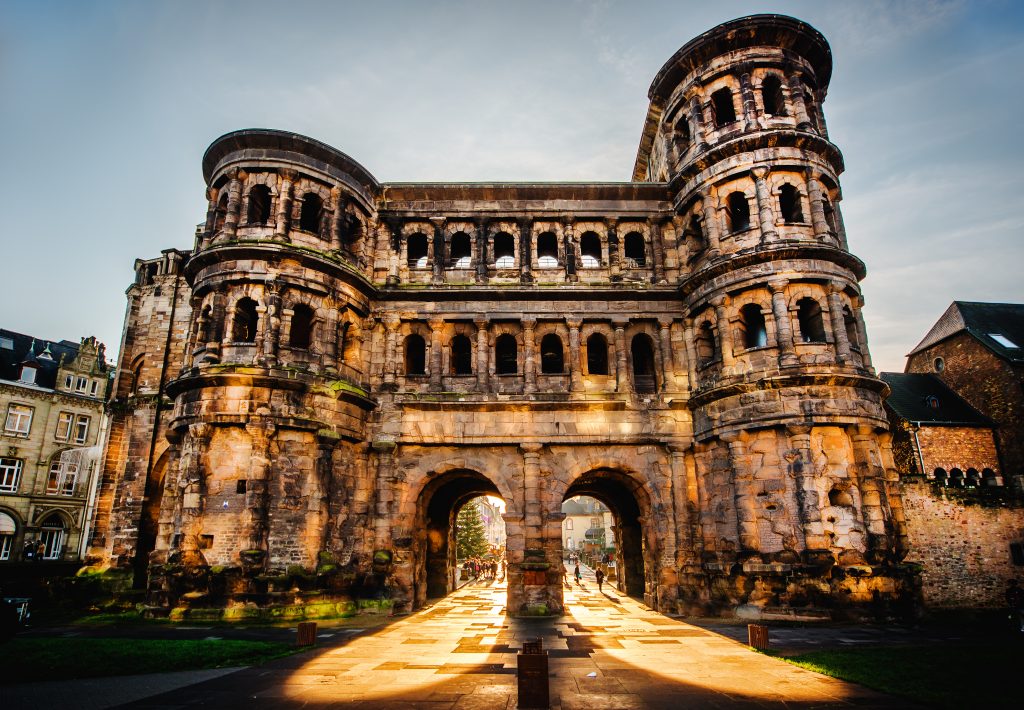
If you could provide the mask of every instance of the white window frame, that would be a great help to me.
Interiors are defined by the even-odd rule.
[[[6,434],[27,438],[30,434],[32,421],[34,414],[34,408],[27,405],[15,403],[9,404],[4,430]]]
[[[19,377],[19,382],[30,384],[36,384],[37,368],[23,364]]]
[[[72,390],[74,385],[74,376],[69,374],[65,376],[65,381],[64,385],[66,390]]]
[[[55,435],[55,439],[59,441],[66,441],[70,440],[74,421],[74,416],[71,412],[63,411],[59,414]]]
[[[0,534],[0,561],[5,561],[10,560],[11,554],[13,548],[14,534]]]
[[[80,414],[76,416],[74,432],[74,442],[78,444],[83,444],[87,442],[90,425],[90,416]]]
[[[90,386],[90,396],[97,397],[98,387],[99,383],[98,380],[92,380]]]
[[[56,560],[60,559],[60,555],[63,547],[66,531],[64,527],[56,527],[42,526],[39,538],[44,544],[43,560]]]
[[[73,496],[75,492],[75,486],[77,482],[78,468],[77,464],[69,463],[65,464],[59,458],[51,464],[47,481],[47,487],[46,491],[47,495],[54,495]]]
[[[78,377],[76,381],[75,392],[84,394],[86,391],[88,380],[84,377]]]
[[[0,492],[16,493],[20,484],[20,478],[23,468],[25,462],[21,459],[5,457],[0,458]]]

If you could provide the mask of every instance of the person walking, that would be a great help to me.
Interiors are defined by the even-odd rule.
[[[596,570],[595,575],[599,591],[600,593],[602,590],[602,586],[605,576],[605,574],[600,568]]]
[[[581,573],[579,564],[577,563],[574,568],[574,578],[577,584],[577,585],[581,585]]]

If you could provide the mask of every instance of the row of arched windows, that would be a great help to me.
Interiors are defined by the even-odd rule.
[[[323,199],[316,192],[307,192],[299,198],[299,218],[296,226],[299,230],[322,236],[325,226],[325,213]],[[269,225],[272,221],[272,194],[268,185],[258,184],[249,189],[245,224],[252,226]],[[219,232],[224,226],[228,211],[228,192],[224,189],[218,201],[215,214],[214,231]]]
[[[249,297],[243,297],[235,305],[231,336],[231,341],[241,344],[254,343],[256,339],[258,322],[257,302]],[[288,346],[295,349],[306,350],[310,348],[315,314],[312,308],[308,305],[299,303],[292,306],[292,315],[287,340]]]
[[[979,472],[976,468],[970,467],[965,471],[958,467],[954,467],[947,472],[944,467],[936,467],[933,473],[934,480],[940,485],[960,488],[969,487],[991,487],[1000,485],[1001,481],[993,469],[986,467]]]

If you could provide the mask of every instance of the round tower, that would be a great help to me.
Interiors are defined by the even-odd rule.
[[[826,581],[831,600],[870,601],[873,592],[891,592],[894,567],[905,553],[906,540],[882,403],[886,387],[872,370],[861,313],[864,264],[849,252],[839,208],[842,154],[828,139],[822,108],[832,69],[830,48],[820,33],[803,22],[783,16],[759,15],[724,23],[686,44],[661,68],[650,89],[651,107],[633,179],[667,182],[677,216],[679,259],[690,271],[680,282],[694,427],[693,457],[702,501],[699,514],[702,540],[683,567],[682,591],[702,602],[763,606],[812,604]]]

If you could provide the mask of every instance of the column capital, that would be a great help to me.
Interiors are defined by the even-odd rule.
[[[535,442],[526,442],[520,443],[519,447],[524,454],[524,455],[537,454],[544,448],[544,444]]]
[[[537,321],[536,317],[531,316],[527,317],[523,317],[520,322],[524,330],[532,330],[536,327]]]
[[[381,320],[388,331],[395,331],[401,322],[401,318],[397,315],[393,314],[385,314]]]
[[[579,330],[582,325],[582,319],[578,318],[566,318],[565,322],[570,329]]]
[[[674,317],[668,316],[659,316],[657,320],[659,325],[662,329],[669,328],[672,326],[675,321]]]
[[[786,434],[791,437],[801,437],[808,436],[812,428],[811,425],[803,424],[790,424],[785,427]]]
[[[204,422],[200,422],[188,425],[188,432],[190,437],[198,441],[206,441],[212,436],[213,428],[211,424]]]
[[[789,283],[788,279],[779,279],[768,282],[767,286],[772,294],[784,292]]]
[[[474,324],[481,330],[486,330],[489,326],[490,322],[489,317],[485,316],[476,316],[473,320]]]
[[[447,221],[447,217],[439,217],[435,216],[428,219],[433,225],[437,229],[442,229],[445,225]]]
[[[756,180],[764,180],[770,172],[770,168],[762,165],[763,166],[756,166],[751,169],[751,173]]]
[[[614,316],[612,319],[612,325],[615,330],[623,330],[630,322],[629,318],[625,316]]]
[[[844,282],[837,280],[833,280],[828,283],[829,291],[832,294],[840,294],[845,291],[846,285]]]
[[[281,178],[290,182],[294,182],[297,176],[297,171],[290,169],[281,169],[278,173]]]
[[[435,316],[428,319],[428,324],[432,330],[436,331],[437,330],[444,326],[445,322],[444,318],[440,316]]]

